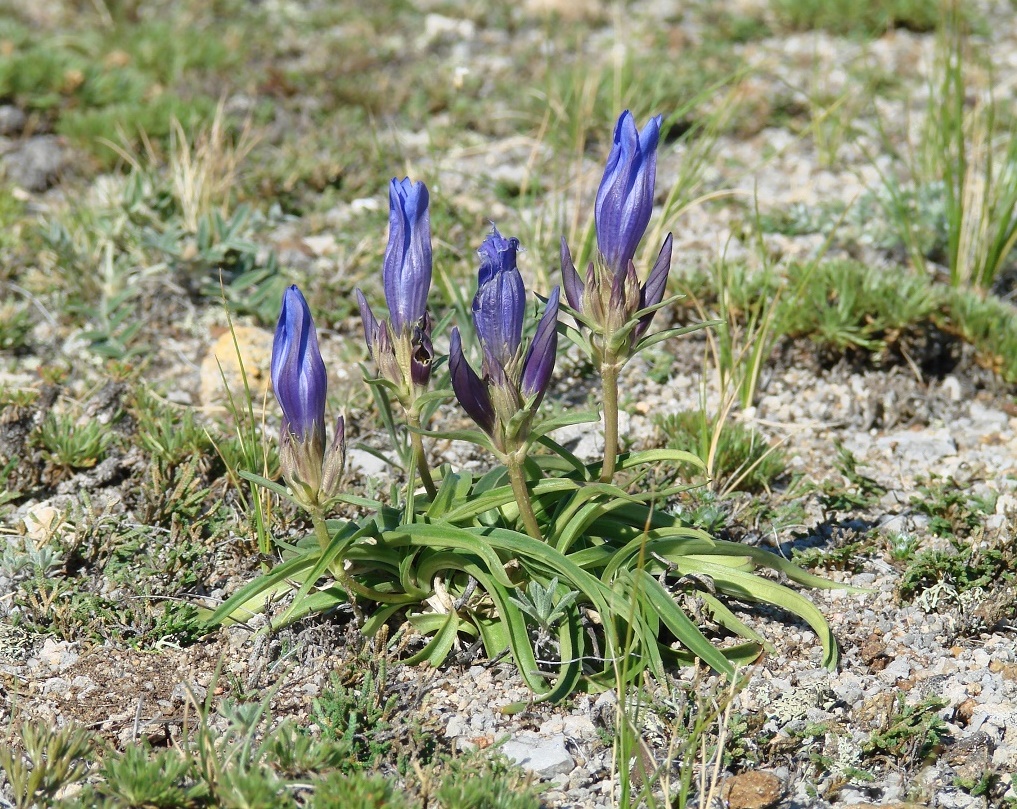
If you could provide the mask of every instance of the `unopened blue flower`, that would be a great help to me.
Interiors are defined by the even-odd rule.
[[[383,279],[386,302],[389,308],[391,326],[397,334],[417,323],[426,314],[426,303],[432,275],[432,255],[428,206],[430,197],[423,182],[414,183],[408,177],[400,181],[393,179],[390,184],[389,239],[383,262]]]
[[[654,116],[641,132],[637,130],[632,114],[626,110],[621,115],[616,125],[613,144],[596,198],[595,217],[598,247],[607,267],[617,275],[626,272],[629,263],[634,258],[639,242],[644,234],[652,212],[656,166],[656,152],[662,117]]]
[[[426,306],[432,274],[432,254],[428,207],[429,197],[425,184],[407,179],[391,181],[389,189],[390,213],[389,239],[383,262],[383,285],[390,316],[388,321],[377,319],[362,292],[357,288],[356,294],[369,350],[378,368],[379,376],[396,385],[398,398],[407,406],[428,386],[433,356],[431,337],[431,322]]]
[[[319,349],[315,329],[309,308],[297,286],[291,285],[284,294],[281,311],[274,338],[271,368],[273,388],[283,413],[280,453],[280,464],[284,476],[296,495],[305,505],[313,506],[337,493],[345,461],[345,434],[343,417],[338,417],[334,439],[327,452],[325,448],[325,410],[327,386],[326,370]]]
[[[274,338],[271,368],[271,374],[274,392],[283,412],[283,428],[298,440],[304,442],[320,436],[320,443],[324,445],[324,417],[327,383],[325,366],[320,353],[311,313],[304,297],[296,285],[291,285],[284,293],[281,311]]]
[[[516,263],[519,241],[514,238],[505,239],[495,227],[478,251],[481,261],[478,277],[478,289],[472,304],[473,321],[484,352],[486,370],[489,363],[504,367],[514,359],[520,347],[526,300],[525,287]]]
[[[473,302],[473,320],[483,353],[482,375],[478,375],[464,357],[459,329],[452,331],[449,363],[452,386],[460,403],[475,422],[490,435],[498,451],[511,452],[525,441],[530,421],[546,390],[553,370],[557,347],[557,319],[559,307],[559,288],[555,288],[548,300],[532,341],[524,355],[521,338],[526,306],[524,285],[516,263],[518,240],[504,238],[495,228],[480,249],[481,263],[478,289]]]
[[[648,328],[654,313],[642,314],[634,325],[629,325],[638,311],[658,305],[664,298],[671,263],[672,237],[669,233],[644,283],[640,286],[633,259],[647,226],[653,207],[657,147],[662,117],[654,116],[640,133],[630,112],[624,111],[617,122],[612,148],[596,200],[595,219],[599,256],[589,263],[583,278],[577,270],[565,239],[561,240],[560,259],[564,290],[569,306],[584,317],[583,325],[592,329],[599,338],[595,343],[595,352],[617,358],[628,354]]]
[[[520,384],[520,389],[524,400],[532,410],[538,406],[546,391],[553,371],[557,353],[557,326],[560,292],[556,285],[549,297],[524,361]]]

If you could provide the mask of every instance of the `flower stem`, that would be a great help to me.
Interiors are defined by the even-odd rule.
[[[330,571],[346,593],[357,625],[362,625],[364,618],[353,591],[351,580],[344,566],[344,560],[338,556],[330,567]],[[309,511],[317,540],[323,554],[326,552],[332,541],[325,519],[323,511],[319,508],[313,508]]]
[[[436,488],[429,469],[421,436],[418,431],[421,425],[418,413],[411,412],[406,414],[410,431],[415,465],[423,485],[429,497],[433,500],[436,493]]]
[[[601,482],[606,483],[612,482],[615,469],[618,451],[618,387],[619,363],[612,357],[606,357],[601,364],[602,389],[603,394],[604,446],[604,459],[601,477]]]
[[[523,469],[523,460],[515,453],[509,453],[504,458],[512,487],[526,531],[533,538],[543,542],[543,537],[533,509]]]

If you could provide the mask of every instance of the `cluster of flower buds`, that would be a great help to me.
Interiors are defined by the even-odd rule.
[[[671,259],[672,237],[668,234],[645,283],[640,286],[633,261],[638,245],[644,234],[652,212],[656,169],[656,150],[660,134],[661,116],[655,116],[640,133],[630,112],[625,110],[620,117],[615,130],[613,144],[595,204],[595,220],[599,257],[588,265],[585,283],[580,279],[565,239],[561,240],[561,268],[565,293],[570,307],[582,317],[581,322],[600,337],[593,345],[603,357],[626,358],[649,326],[654,312],[647,313],[634,320],[637,312],[660,304],[665,292]]]
[[[526,291],[515,260],[519,242],[514,238],[505,239],[495,227],[478,251],[481,259],[477,291],[472,304],[473,323],[480,341],[483,355],[481,374],[477,374],[464,357],[459,329],[452,330],[449,363],[452,386],[459,401],[470,416],[491,438],[496,449],[505,454],[515,451],[525,444],[534,412],[539,405],[547,388],[556,358],[559,291],[557,287],[552,291],[529,347],[523,352],[522,333],[526,304]]]
[[[385,298],[389,311],[389,321],[376,319],[363,293],[356,290],[366,341],[381,378],[393,385],[398,399],[408,409],[428,388],[433,360],[431,333],[432,324],[426,308],[432,273],[432,254],[427,189],[422,182],[414,183],[407,178],[400,181],[393,179],[390,184],[390,224],[389,239],[383,262],[383,282]]]
[[[298,499],[308,507],[317,507],[337,495],[346,455],[344,420],[341,415],[337,420],[333,441],[325,452],[325,410],[327,386],[326,370],[319,349],[314,324],[306,301],[296,285],[292,285],[285,292],[273,344],[271,374],[274,391],[283,413],[280,453],[280,462],[284,477]]]

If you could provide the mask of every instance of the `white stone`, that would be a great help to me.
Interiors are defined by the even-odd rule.
[[[575,761],[567,751],[564,736],[559,734],[544,736],[531,732],[519,732],[500,748],[500,752],[520,766],[543,778],[550,778],[554,776],[571,772],[575,766]]]

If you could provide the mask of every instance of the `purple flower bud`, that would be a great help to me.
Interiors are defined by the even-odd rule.
[[[641,289],[640,309],[655,306],[662,301],[666,290],[672,255],[672,234],[668,233],[662,246],[657,259],[649,274],[645,283]],[[633,344],[645,334],[656,312],[651,312],[641,317],[638,325],[633,332],[632,340]]]
[[[560,293],[559,287],[555,287],[545,306],[544,312],[538,325],[524,362],[521,381],[521,394],[531,409],[536,408],[542,399],[548,385],[554,366],[557,350],[557,323]]]
[[[583,312],[582,302],[585,286],[581,280],[573,262],[572,256],[564,236],[562,236],[560,247],[560,263],[564,289],[569,306],[573,309],[581,313]]]
[[[407,178],[400,181],[393,179],[390,184],[390,232],[383,265],[383,278],[386,302],[390,312],[390,323],[396,336],[406,329],[410,329],[426,314],[426,303],[432,275],[432,257],[428,205],[429,199],[426,187],[422,182],[414,183]]]
[[[662,116],[654,116],[640,133],[637,129],[632,114],[627,110],[620,115],[615,131],[613,144],[596,200],[595,217],[598,246],[607,267],[617,275],[626,272],[649,221],[652,210],[655,179],[656,153]]]
[[[457,398],[468,415],[488,434],[493,433],[495,418],[494,408],[487,387],[468,363],[463,354],[460,334],[458,328],[453,328],[450,340],[449,366],[451,383]]]
[[[526,299],[525,289],[521,275],[516,265],[516,255],[519,243],[515,238],[505,239],[494,227],[492,233],[486,238],[478,252],[481,257],[478,287],[472,306],[474,325],[483,348],[485,373],[490,373],[495,369],[505,369],[514,359],[520,347]]]
[[[432,323],[425,307],[433,270],[428,209],[428,191],[422,182],[414,183],[407,178],[401,181],[393,179],[390,184],[390,233],[383,266],[383,281],[390,317],[388,321],[376,319],[362,292],[357,288],[356,293],[368,348],[377,366],[379,376],[396,386],[398,398],[404,407],[411,407],[413,402],[428,386],[433,358],[431,335]]]
[[[452,333],[449,364],[452,386],[462,406],[478,425],[490,435],[497,450],[506,453],[514,451],[525,444],[534,412],[541,402],[553,370],[557,347],[557,318],[559,309],[560,289],[556,287],[549,298],[533,339],[524,356],[521,337],[526,305],[526,291],[516,263],[517,239],[506,239],[495,228],[478,251],[481,257],[478,291],[473,302],[474,323],[484,354],[482,376],[478,376],[463,356],[460,332],[455,328]]]
[[[327,383],[325,367],[318,346],[314,325],[307,303],[297,286],[292,285],[285,292],[273,344],[271,374],[274,391],[283,413],[283,432],[289,434],[299,443],[315,442],[324,446],[324,415]]]

